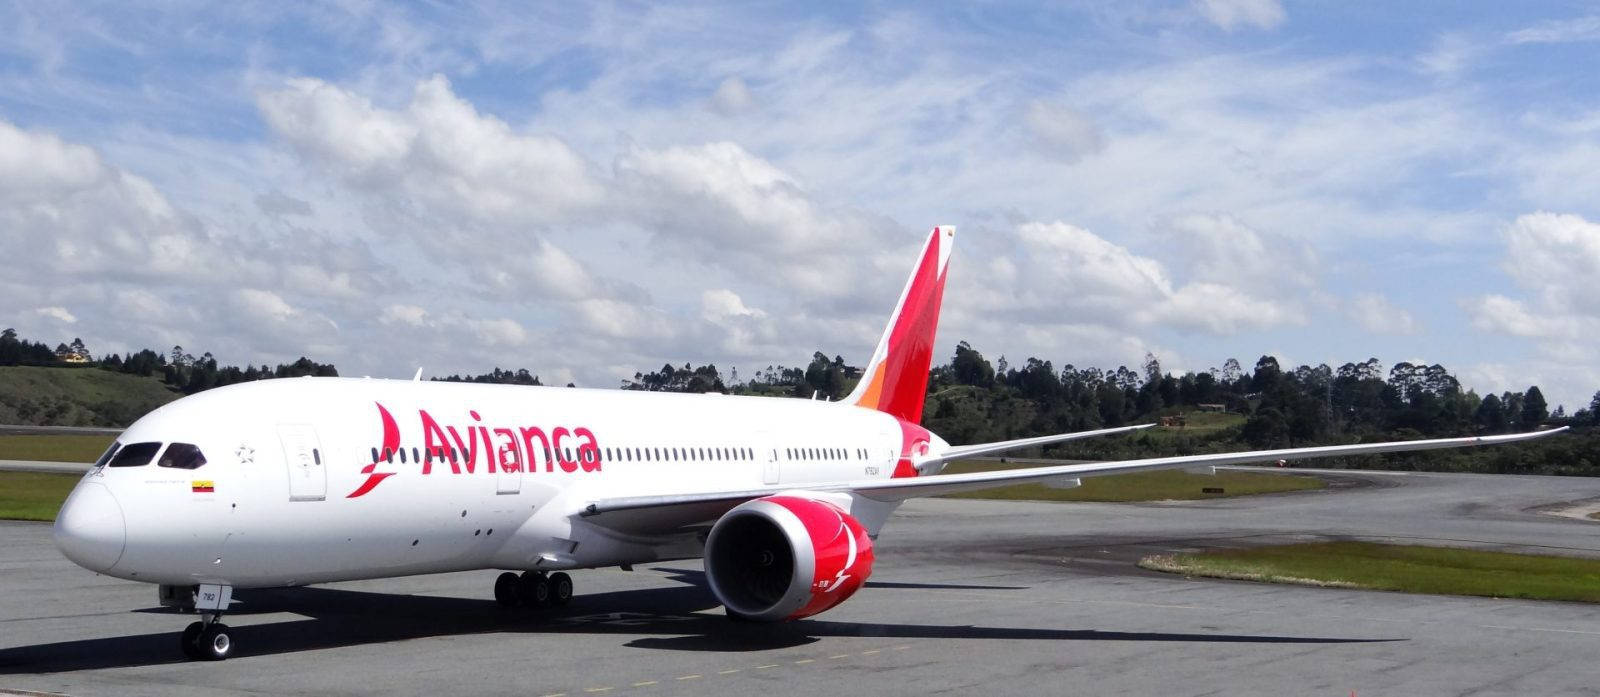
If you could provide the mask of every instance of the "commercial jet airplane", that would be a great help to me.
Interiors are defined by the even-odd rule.
[[[688,394],[340,378],[279,379],[233,385],[189,396],[155,410],[128,427],[69,495],[54,526],[55,543],[70,560],[97,573],[158,585],[162,604],[200,613],[179,640],[190,658],[225,659],[235,648],[228,627],[220,622],[235,590],[482,569],[500,569],[493,596],[504,605],[563,605],[574,592],[569,570],[702,557],[711,590],[732,619],[765,622],[799,619],[825,611],[851,596],[874,570],[873,540],[901,500],[1024,482],[1076,486],[1082,476],[1475,445],[1539,438],[1552,432],[1157,458],[966,474],[940,474],[949,461],[1142,428],[1135,426],[954,447],[920,425],[954,228],[934,228],[858,386],[843,402]]]

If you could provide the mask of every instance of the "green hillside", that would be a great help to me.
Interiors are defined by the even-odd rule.
[[[79,368],[22,366],[0,366],[0,423],[11,424],[75,426],[126,426],[144,414],[181,396],[179,392],[170,389],[157,377],[143,377],[87,367]]]

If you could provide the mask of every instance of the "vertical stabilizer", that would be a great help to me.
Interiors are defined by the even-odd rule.
[[[844,402],[885,412],[911,423],[920,423],[949,259],[955,231],[954,226],[941,226],[933,229],[884,333],[856,388]]]

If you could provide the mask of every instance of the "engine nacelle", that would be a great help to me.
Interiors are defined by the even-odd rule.
[[[779,495],[749,501],[729,511],[717,521],[706,540],[704,556],[706,573],[713,593],[731,613],[748,620],[773,621],[797,619],[820,613],[848,599],[870,576],[873,557],[871,540],[861,523],[835,504],[797,496]]]

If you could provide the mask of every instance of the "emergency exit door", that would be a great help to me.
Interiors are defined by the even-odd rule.
[[[320,448],[314,427],[308,425],[280,425],[279,430],[287,471],[290,501],[320,501],[326,498],[326,474],[324,464],[324,454]]]

